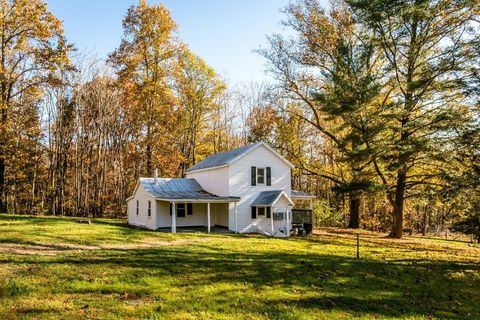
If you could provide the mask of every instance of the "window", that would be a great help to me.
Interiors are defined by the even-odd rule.
[[[272,171],[270,167],[257,168],[256,166],[252,166],[251,169],[251,186],[255,186],[259,184],[262,185],[271,186]]]
[[[136,214],[138,217],[139,213],[139,200],[136,200]]]
[[[257,215],[260,216],[264,216],[265,214],[265,207],[257,207]]]
[[[271,218],[271,207],[269,206],[264,207],[262,206],[253,206],[251,207],[252,211],[251,218],[254,219],[261,216],[266,216],[266,218]]]
[[[266,218],[271,218],[271,207],[267,206],[268,207],[262,207],[252,206],[251,209],[252,209],[251,216],[252,219],[256,219],[258,217],[267,215],[266,216]]]
[[[185,203],[178,203],[177,206],[177,217],[185,217],[186,215],[186,207]]]
[[[284,212],[274,212],[273,215],[273,220],[274,220],[278,221],[286,219],[284,217]]]
[[[256,176],[257,178],[257,184],[265,184],[265,168],[257,168]]]
[[[147,210],[148,217],[151,217],[151,201],[148,201],[148,212]]]

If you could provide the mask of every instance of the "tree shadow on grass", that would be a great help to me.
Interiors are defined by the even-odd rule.
[[[230,252],[210,244],[177,247],[169,246],[121,251],[107,250],[84,256],[62,256],[32,263],[74,268],[79,271],[106,268],[105,277],[109,277],[108,289],[102,288],[101,277],[99,286],[85,291],[79,287],[67,289],[74,294],[116,293],[121,296],[123,290],[141,291],[152,296],[166,294],[158,288],[166,281],[183,294],[176,298],[168,296],[160,302],[163,312],[174,312],[179,306],[185,308],[206,306],[224,314],[267,315],[274,317],[292,317],[292,310],[311,316],[333,311],[346,312],[350,315],[395,317],[432,315],[441,318],[467,318],[474,319],[480,317],[480,276],[480,265],[473,263],[456,263],[433,261],[418,261],[414,264],[404,261],[386,262],[365,259],[357,260],[341,256],[276,250],[261,252],[253,250],[249,253]],[[124,286],[112,286],[110,281],[120,281]]]

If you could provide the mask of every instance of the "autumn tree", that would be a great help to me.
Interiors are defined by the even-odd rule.
[[[466,72],[474,56],[472,46],[478,38],[478,32],[472,27],[478,17],[479,1],[428,1],[405,0],[392,2],[363,0],[348,0],[356,15],[357,20],[372,31],[387,63],[384,68],[386,78],[391,82],[392,90],[390,109],[391,116],[383,136],[384,146],[381,153],[375,155],[374,163],[377,172],[387,189],[387,195],[392,208],[393,223],[390,236],[401,239],[403,230],[405,200],[421,192],[421,186],[435,184],[443,164],[444,155],[450,153],[449,142],[455,139],[455,129],[463,126],[469,117],[469,105],[465,98],[461,83],[469,76]]]
[[[188,48],[183,48],[178,58],[178,66],[175,78],[175,82],[174,86],[179,106],[178,111],[181,115],[179,116],[181,120],[182,135],[180,148],[182,152],[184,160],[181,165],[182,174],[189,167],[193,165],[200,159],[211,153],[214,149],[214,144],[210,138],[210,132],[211,125],[219,104],[221,104],[220,97],[225,94],[226,86],[213,69],[205,63],[205,61],[193,53]]]
[[[163,4],[149,6],[146,0],[141,0],[138,5],[130,7],[123,21],[124,35],[120,45],[110,56],[110,61],[117,71],[118,77],[124,88],[131,107],[129,115],[137,130],[136,134],[141,148],[139,156],[144,160],[139,172],[144,174],[153,175],[153,167],[158,166],[162,174],[175,174],[178,169],[177,163],[172,163],[171,159],[180,159],[181,157],[175,143],[179,120],[176,110],[177,104],[173,86],[176,70],[178,66],[178,57],[183,47],[176,35],[177,26],[172,19],[168,10]]]
[[[105,75],[100,74],[95,76],[87,82],[81,84],[75,88],[73,98],[75,116],[74,139],[72,147],[75,151],[71,165],[74,176],[72,185],[73,189],[75,213],[85,215],[91,214],[95,217],[100,217],[109,209],[114,208],[121,209],[123,200],[126,195],[126,184],[125,179],[136,179],[133,175],[127,174],[123,160],[127,151],[127,143],[129,139],[130,128],[125,121],[125,113],[121,91],[118,87],[116,80]]]
[[[58,80],[58,72],[69,67],[68,53],[73,49],[64,39],[61,21],[48,11],[45,3],[40,0],[1,0],[0,5],[0,26],[1,30],[0,39],[0,155],[0,212],[4,212],[6,208],[6,195],[8,191],[5,181],[7,173],[17,170],[13,167],[7,168],[8,156],[12,149],[12,124],[10,116],[14,105],[27,95],[31,98],[39,97],[39,88],[43,85],[55,85]]]

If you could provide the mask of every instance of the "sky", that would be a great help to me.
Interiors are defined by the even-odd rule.
[[[273,33],[282,33],[283,27],[280,22],[285,17],[281,10],[288,4],[289,0],[163,0],[162,3],[166,5],[172,16],[179,26],[179,37],[188,44],[192,51],[200,56],[221,75],[234,82],[262,81],[266,79],[264,59],[253,51],[267,45],[266,36]],[[104,58],[119,45],[122,34],[122,20],[129,6],[137,4],[138,0],[47,0],[48,9],[64,22],[65,34],[68,40],[75,45],[80,52],[95,55],[99,58]],[[159,3],[159,0],[149,0],[150,4]]]

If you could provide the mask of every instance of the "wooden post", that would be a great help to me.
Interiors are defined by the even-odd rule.
[[[211,229],[211,219],[210,221],[211,214],[210,207],[210,203],[207,203],[207,232],[210,233]]]
[[[176,206],[175,202],[172,202],[172,218],[171,229],[172,233],[176,233]]]
[[[237,208],[237,204],[238,203],[234,202],[234,211],[235,233],[238,233],[238,219]]]
[[[286,209],[286,213],[285,211],[286,217],[286,221],[287,227],[286,225],[287,236],[291,235],[290,234],[289,221],[289,208],[287,204]]]
[[[271,225],[271,236],[274,236],[274,228],[273,213],[273,207],[270,207]],[[266,208],[265,209],[266,211]]]
[[[360,257],[360,253],[359,249],[360,243],[359,239],[359,235],[357,232],[356,237],[356,250],[357,248],[356,253],[356,258],[359,259]]]

